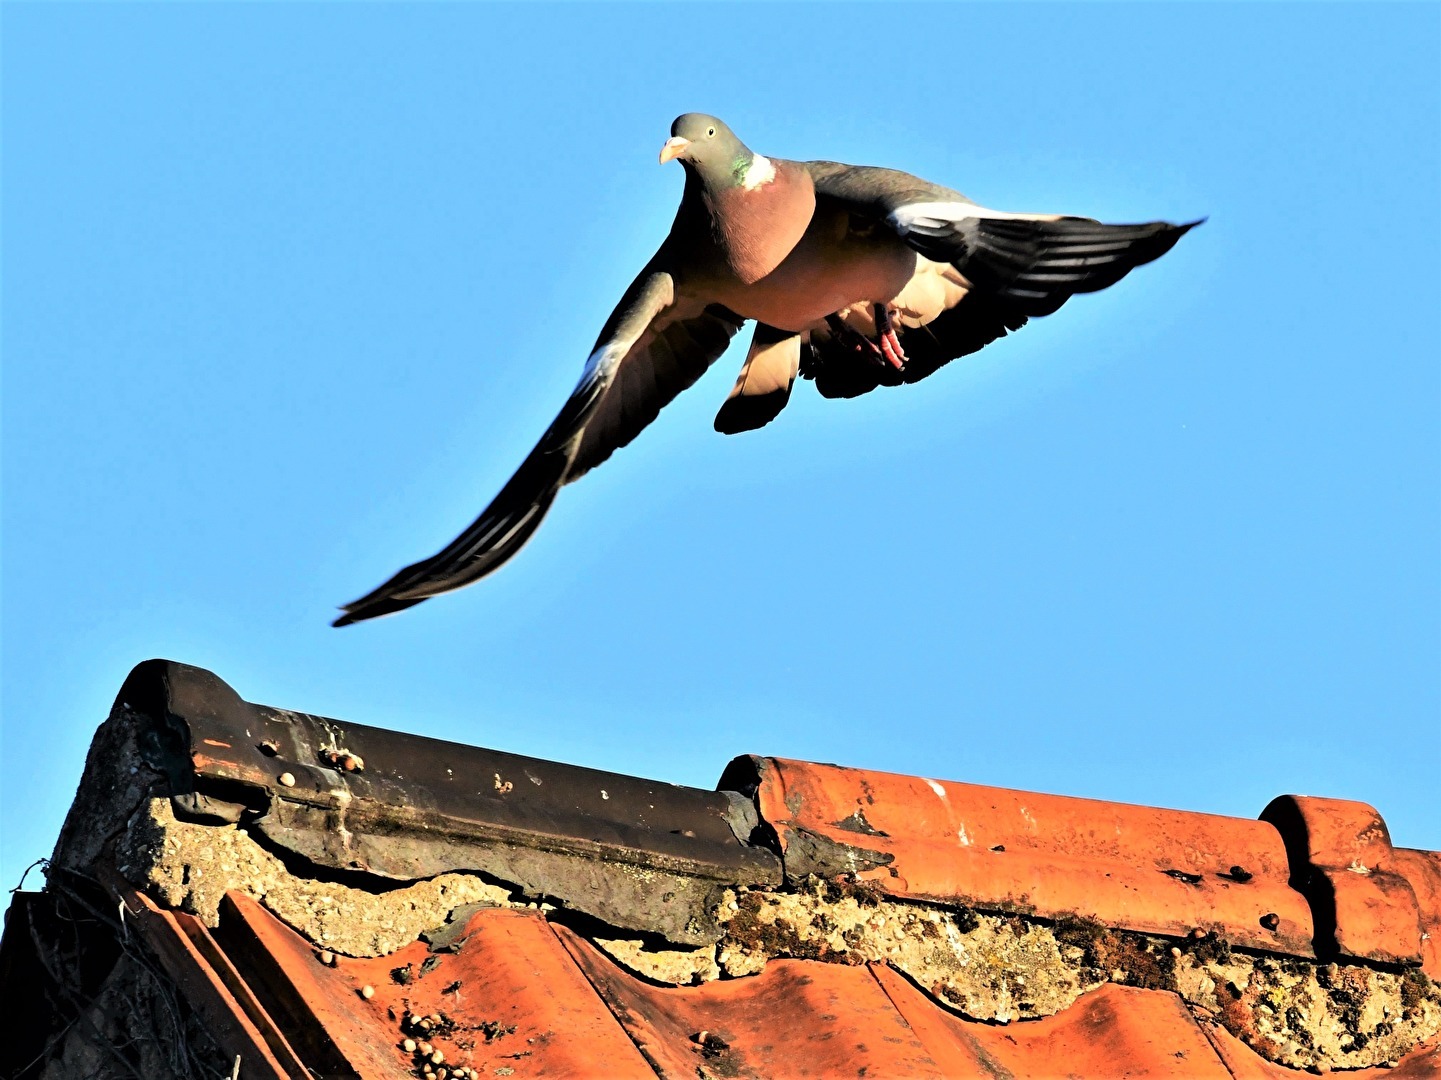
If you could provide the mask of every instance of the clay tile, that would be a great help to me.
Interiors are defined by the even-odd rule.
[[[145,895],[127,887],[120,893],[128,922],[135,927],[173,978],[187,1001],[206,1022],[209,1030],[230,1056],[238,1059],[247,1076],[286,1080],[308,1075],[285,1036],[281,1034],[200,921],[190,915],[161,909]]]
[[[357,985],[347,972],[317,964],[314,947],[247,895],[231,891],[223,898],[217,939],[246,981],[264,995],[270,1015],[286,1026],[286,1035],[308,1067],[323,1074],[366,1077],[392,1075],[396,1056],[378,1013],[369,1003],[358,1008]]]
[[[885,965],[875,967],[875,977],[932,1054],[963,1069],[966,1061],[982,1063],[986,1072],[957,1071],[949,1075],[1033,1077],[1185,1077],[1194,1080],[1230,1080],[1231,1075],[1177,995],[1109,984],[1084,996],[1064,1011],[1046,1019],[1003,1026],[966,1022],[934,1004],[902,976]]]
[[[1432,980],[1441,981],[1441,852],[1396,848],[1393,853],[1395,869],[1407,878],[1417,901],[1422,932],[1421,953],[1423,970]]]
[[[755,793],[760,813],[777,834],[788,878],[852,874],[888,893],[1054,917],[1080,916],[1134,931],[1184,936],[1197,927],[1218,932],[1238,945],[1311,956],[1313,928],[1306,900],[1290,886],[1286,851],[1274,828],[1258,821],[1027,792],[779,759],[743,758],[732,763],[721,781]]]
[[[1318,952],[1405,963],[1420,963],[1422,936],[1420,913],[1412,885],[1398,869],[1386,824],[1374,808],[1360,802],[1290,795],[1275,798],[1260,815],[1281,833],[1291,863],[1291,883],[1305,895],[1312,908]]]
[[[406,1036],[430,1042],[450,1064],[474,1067],[493,1077],[496,1069],[512,1069],[515,1075],[586,1075],[602,1060],[608,1076],[650,1079],[654,1075],[537,912],[500,909],[481,910],[437,953],[420,940],[387,956],[370,959],[337,958],[332,967],[317,960],[315,948],[244,894],[228,893],[222,920],[228,952],[244,954],[250,980],[266,987],[278,1007],[271,1012],[291,1021],[303,1058],[326,1075],[358,1076],[367,1080],[412,1075],[415,1060],[400,1047]],[[420,1034],[407,1027],[406,1013],[442,1017],[435,1029]]]
[[[1219,1023],[1206,1023],[1200,1027],[1235,1080],[1294,1080],[1308,1074],[1265,1060]],[[1441,1038],[1433,1038],[1417,1046],[1393,1067],[1371,1067],[1334,1073],[1348,1080],[1434,1080],[1441,1075]]]
[[[760,975],[684,988],[655,987],[635,978],[570,930],[557,926],[555,931],[658,1074],[665,1077],[834,1077],[838,1076],[935,1077],[963,1075],[942,1068],[927,1051],[865,968],[792,960],[771,961]]]

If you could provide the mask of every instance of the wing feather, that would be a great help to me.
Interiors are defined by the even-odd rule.
[[[800,374],[815,379],[823,396],[851,397],[875,388],[923,379],[951,359],[971,353],[1025,324],[1028,318],[1053,313],[1073,295],[1107,288],[1135,268],[1162,256],[1199,221],[1178,225],[1162,222],[1111,226],[1089,218],[993,211],[954,191],[899,171],[826,162],[808,162],[819,199],[836,200],[861,220],[885,224],[920,256],[913,282],[942,264],[960,275],[957,288],[949,289],[944,304],[900,329],[900,340],[910,360],[903,373],[856,353],[826,329],[813,329]],[[864,332],[870,316],[851,311],[844,316],[846,324]]]
[[[722,352],[740,326],[740,319],[724,309],[676,296],[672,275],[649,267],[629,288],[602,331],[576,387],[554,421],[506,485],[470,526],[434,556],[406,567],[369,594],[345,606],[333,625],[341,626],[398,611],[485,577],[513,556],[534,533],[562,486],[576,479],[630,441],[657,416],[661,408],[696,380]]]

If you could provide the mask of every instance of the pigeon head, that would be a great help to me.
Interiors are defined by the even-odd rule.
[[[693,171],[712,188],[735,185],[743,183],[755,156],[723,122],[714,116],[690,112],[677,118],[671,126],[671,135],[660,152],[661,164],[676,158],[689,171]]]

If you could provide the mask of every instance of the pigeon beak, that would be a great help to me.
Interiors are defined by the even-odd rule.
[[[677,136],[668,139],[663,146],[659,156],[660,163],[664,164],[682,154],[690,144],[690,140]]]

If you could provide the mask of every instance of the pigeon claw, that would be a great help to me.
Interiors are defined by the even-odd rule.
[[[862,334],[849,326],[836,314],[826,315],[826,322],[837,341],[854,353],[878,363],[885,363],[885,357],[880,347]]]
[[[903,373],[908,359],[901,345],[899,338],[891,321],[888,310],[884,304],[875,304],[874,309],[878,346],[885,359],[899,372]]]
[[[826,322],[836,340],[856,354],[872,361],[883,367],[889,366],[900,372],[904,371],[907,358],[884,305],[878,304],[874,306],[877,335],[874,341],[849,326],[836,314],[826,315]]]

